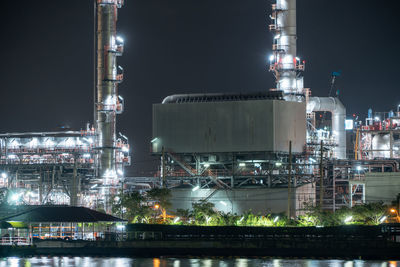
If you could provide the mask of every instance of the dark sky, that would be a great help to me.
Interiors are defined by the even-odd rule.
[[[271,35],[267,30],[271,0],[128,0],[125,7],[120,10],[119,31],[126,41],[125,53],[118,63],[125,68],[125,81],[120,86],[120,93],[126,100],[126,111],[118,117],[118,130],[127,135],[133,148],[132,159],[133,164],[129,171],[129,175],[147,175],[155,162],[149,155],[149,142],[151,138],[151,112],[153,103],[159,103],[165,96],[177,93],[263,91],[275,86],[272,74],[267,71],[266,60],[271,51]],[[48,0],[34,1],[22,0],[3,2],[0,29],[2,34],[1,49],[0,132],[53,130],[60,125],[69,125],[76,129],[83,128],[86,122],[93,120],[93,0],[74,0],[62,1]],[[298,55],[307,61],[305,76],[305,86],[312,89],[313,95],[326,96],[329,92],[330,72],[341,70],[342,74],[338,81],[342,100],[347,107],[347,114],[357,113],[364,116],[370,106],[379,112],[395,108],[400,102],[398,87],[400,57],[399,46],[400,23],[394,1],[350,0],[298,0]]]

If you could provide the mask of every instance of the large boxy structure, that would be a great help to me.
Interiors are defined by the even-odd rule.
[[[191,202],[208,201],[214,203],[217,209],[229,212],[242,213],[250,209],[256,212],[264,212],[268,210],[277,213],[286,211],[288,204],[288,183],[290,176],[288,170],[289,158],[289,143],[292,142],[292,155],[301,155],[304,151],[306,140],[306,104],[302,102],[284,101],[281,92],[264,92],[260,93],[234,94],[197,94],[168,96],[161,104],[153,104],[153,128],[152,153],[161,157],[160,177],[162,182],[172,189],[172,199],[173,209],[182,208],[186,209],[191,207]],[[296,201],[304,194],[302,188],[309,188],[309,180],[299,179],[294,183],[295,172],[293,169],[291,184],[292,189],[290,205],[292,214],[298,214],[302,208]],[[315,202],[315,196],[307,192],[307,201]]]
[[[163,149],[177,153],[216,153],[239,152],[289,152],[289,141],[292,141],[292,151],[297,154],[304,150],[306,135],[306,110],[305,103],[284,101],[264,98],[265,99],[232,101],[222,100],[206,101],[201,99],[197,102],[165,102],[153,105],[153,138],[152,148],[154,153],[160,153]]]

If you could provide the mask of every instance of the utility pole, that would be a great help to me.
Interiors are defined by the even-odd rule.
[[[291,199],[292,191],[291,177],[292,175],[292,141],[289,141],[289,154],[288,171],[288,205],[287,214],[288,218],[291,218],[291,205],[292,197]]]
[[[322,209],[323,203],[324,194],[323,178],[324,173],[323,168],[323,142],[321,139],[320,158],[320,197],[319,204],[321,209]]]

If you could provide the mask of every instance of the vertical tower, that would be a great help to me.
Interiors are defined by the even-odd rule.
[[[118,84],[122,82],[123,78],[122,68],[117,65],[117,56],[122,55],[123,49],[123,40],[117,36],[116,27],[118,9],[123,6],[124,0],[96,0],[97,21],[96,34],[97,41],[96,70],[95,111],[96,109],[95,121],[97,135],[98,163],[97,176],[101,178],[117,178],[116,161],[116,114],[122,113],[123,107],[122,98],[118,96]]]
[[[296,0],[277,0],[275,4],[272,5],[272,15],[270,16],[272,23],[269,27],[270,31],[274,33],[273,46],[273,55],[271,55],[269,59],[270,63],[270,70],[274,73],[276,80],[276,89],[271,90],[279,90],[283,91],[285,99],[289,101],[304,101],[303,82],[302,74],[304,70],[304,60],[302,63],[296,55]]]

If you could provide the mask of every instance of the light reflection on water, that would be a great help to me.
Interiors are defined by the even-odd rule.
[[[301,267],[353,267],[400,267],[400,262],[394,261],[370,261],[356,260],[352,261],[344,260],[334,260],[280,259],[250,259],[242,258],[232,259],[224,258],[220,259],[214,258],[195,258],[191,259],[185,258],[129,258],[117,257],[113,258],[97,257],[35,257],[27,258],[9,257],[0,259],[0,267],[90,267],[107,267],[111,266],[124,267],[210,267],[278,267],[286,266]]]

